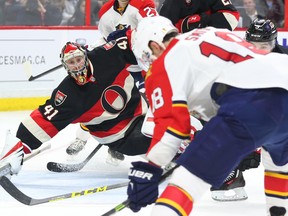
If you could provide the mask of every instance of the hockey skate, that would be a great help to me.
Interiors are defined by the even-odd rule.
[[[79,152],[83,150],[87,142],[87,141],[82,140],[78,138],[76,138],[76,140],[69,145],[66,150],[66,153],[69,155],[77,155]]]
[[[235,201],[246,200],[248,197],[244,189],[245,183],[245,181],[242,173],[239,169],[235,169],[237,170],[232,171],[229,175],[224,182],[224,184],[219,188],[215,188],[211,187],[211,198],[217,201]]]
[[[123,161],[125,158],[125,156],[121,153],[117,151],[113,150],[109,148],[108,150],[108,154],[106,159],[106,163],[116,166],[118,166],[122,160]]]

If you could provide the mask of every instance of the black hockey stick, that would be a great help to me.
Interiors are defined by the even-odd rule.
[[[129,206],[130,201],[131,200],[127,199],[126,200],[114,207],[114,208],[103,214],[100,216],[109,216],[113,215],[118,212]],[[172,174],[174,170],[179,166],[177,165],[173,166],[167,171],[167,172],[163,174],[160,180],[159,184],[163,183],[166,179],[166,178]]]
[[[29,154],[24,156],[23,162],[27,161],[32,158],[46,150],[47,150],[51,148],[51,144],[49,142],[48,144],[41,148],[41,147],[35,150],[34,150]],[[9,174],[11,169],[11,165],[10,164],[6,164],[6,165],[0,168],[0,177]]]
[[[55,71],[61,68],[62,68],[63,65],[61,64],[59,65],[54,67],[35,76],[31,75],[31,73],[30,69],[27,69],[26,74],[27,72],[28,77],[28,81],[32,81],[41,77],[45,75]],[[29,67],[28,65],[27,68]]]
[[[113,185],[107,185],[93,188],[85,190],[74,192],[64,194],[56,196],[54,196],[38,199],[33,198],[28,196],[18,189],[6,176],[2,176],[1,178],[0,176],[0,184],[4,189],[9,194],[18,201],[22,203],[23,204],[31,206],[46,203],[53,202],[76,197],[89,195],[92,194],[103,192],[110,190],[119,188],[124,187],[128,185],[128,182],[115,184]]]
[[[90,160],[102,146],[102,144],[98,144],[94,150],[89,154],[85,160],[80,163],[76,164],[68,164],[53,162],[48,162],[47,164],[47,168],[49,171],[56,172],[75,172],[81,170]]]

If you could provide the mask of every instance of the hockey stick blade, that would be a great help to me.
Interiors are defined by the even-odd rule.
[[[68,164],[53,162],[48,162],[47,164],[47,168],[49,171],[56,172],[75,172],[81,170],[90,160],[102,146],[102,144],[98,144],[96,148],[91,152],[85,160],[80,163],[76,164]]]
[[[5,176],[1,177],[0,178],[0,184],[4,189],[9,194],[18,201],[23,204],[31,206],[36,205],[58,201],[71,198],[75,198],[80,196],[84,196],[97,193],[104,192],[110,190],[119,188],[124,187],[128,185],[128,182],[111,185],[102,186],[89,189],[76,192],[68,193],[56,196],[47,197],[47,198],[38,199],[32,198],[28,196],[21,191]]]
[[[62,68],[63,65],[61,64],[57,66],[50,69],[35,76],[33,76],[31,75],[28,79],[28,81],[32,81],[41,77],[45,75],[55,71],[61,68]]]
[[[131,200],[127,199],[126,200],[114,207],[114,208],[103,214],[100,216],[109,216],[113,215],[118,212],[122,210],[128,206],[129,206],[130,201]],[[164,173],[161,178],[159,184],[163,183],[169,175],[170,176],[173,172],[179,165],[174,164],[176,165],[171,166],[171,168]]]

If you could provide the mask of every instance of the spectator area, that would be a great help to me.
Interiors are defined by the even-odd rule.
[[[0,29],[1,33],[0,44],[1,48],[0,59],[1,76],[0,77],[0,111],[22,110],[33,109],[43,102],[50,96],[51,92],[67,74],[63,68],[55,71],[33,81],[28,81],[28,77],[32,75],[36,76],[60,64],[59,54],[64,44],[68,41],[80,42],[89,45],[94,45],[101,35],[97,29],[98,21],[98,14],[99,10],[106,0],[0,0]],[[241,14],[239,25],[235,31],[240,37],[244,37],[246,28],[254,17],[266,17],[271,19],[277,24],[278,34],[278,43],[284,46],[288,46],[288,0],[255,0],[231,0]],[[163,0],[154,0],[157,9],[159,10]]]

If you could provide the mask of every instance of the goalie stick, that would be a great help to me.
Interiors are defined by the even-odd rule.
[[[51,144],[49,143],[47,144],[43,147],[41,149],[41,147],[37,149],[32,151],[32,153],[24,156],[23,162],[27,161],[46,150],[47,150],[51,148]],[[11,165],[9,164],[8,164],[4,165],[4,166],[0,168],[0,177],[4,176],[10,173]]]
[[[127,199],[126,200],[114,207],[114,208],[103,214],[100,216],[109,216],[113,215],[118,212],[129,206],[130,201],[131,200]],[[164,171],[165,173],[162,176],[159,183],[160,184],[164,182],[168,176],[170,176],[173,172],[178,166],[179,165],[173,164],[172,164],[170,168],[169,169],[164,169]],[[165,172],[165,171],[166,170],[168,171]],[[170,162],[172,163],[174,162]]]
[[[31,154],[28,154],[24,156],[23,162],[27,161],[33,157],[36,157],[34,156],[38,155],[44,151],[49,149],[51,148],[51,144],[49,143],[47,144],[45,144],[42,148],[42,146],[39,148],[35,150],[33,150]]]
[[[89,154],[85,160],[80,163],[76,164],[68,164],[53,162],[48,162],[47,164],[47,168],[49,171],[56,172],[75,172],[81,170],[90,160],[102,146],[102,144],[98,144],[94,150]]]
[[[28,62],[25,62],[24,65],[24,69],[28,77],[28,81],[32,81],[41,77],[45,75],[55,71],[61,68],[62,68],[63,65],[61,64],[54,67],[37,75],[35,76],[32,75],[30,65]]]
[[[84,190],[75,192],[68,193],[60,195],[54,196],[38,199],[30,197],[25,194],[16,187],[6,176],[2,176],[1,178],[0,176],[0,184],[4,189],[9,194],[18,201],[22,203],[23,204],[30,206],[37,205],[45,203],[53,202],[76,197],[89,195],[92,194],[103,192],[110,190],[119,188],[124,187],[128,185],[128,182],[102,186]]]

